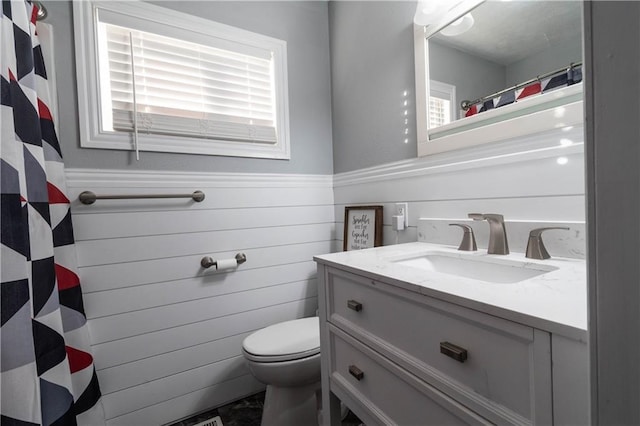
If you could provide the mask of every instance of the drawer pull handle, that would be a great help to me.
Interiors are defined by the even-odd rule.
[[[348,308],[353,310],[357,312],[361,311],[363,307],[361,303],[354,300],[348,300],[347,304]]]
[[[364,375],[364,372],[354,365],[350,365],[349,368],[349,373],[355,378],[359,381],[363,379]]]
[[[440,342],[440,352],[445,355],[450,357],[457,361],[462,363],[467,359],[468,355],[467,350],[463,348],[448,342]]]

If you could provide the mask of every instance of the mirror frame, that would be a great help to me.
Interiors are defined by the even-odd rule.
[[[429,39],[448,25],[484,3],[488,0],[462,0],[431,25],[423,26],[414,24],[414,49],[416,88],[416,128],[418,157],[442,153],[529,135],[540,132],[581,124],[584,118],[582,95],[582,83],[553,91],[554,97],[531,97],[526,103],[512,104],[471,117],[461,119],[438,128],[447,127],[445,136],[431,138],[428,120],[429,108],[430,81],[428,64],[429,52]],[[552,103],[547,109],[537,110],[500,121],[500,116],[526,109]],[[521,120],[514,126],[513,120]],[[561,123],[557,117],[561,114]],[[482,124],[485,120],[491,123]]]

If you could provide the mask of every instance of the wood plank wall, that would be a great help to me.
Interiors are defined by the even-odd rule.
[[[241,353],[241,341],[252,331],[277,322],[314,315],[317,308],[316,270],[312,256],[333,251],[335,244],[335,219],[331,176],[161,173],[82,170],[67,170],[80,272],[93,349],[108,425],[156,425],[168,423],[262,390],[263,385],[254,380],[246,368]],[[202,204],[187,200],[100,200],[87,207],[76,200],[80,191],[91,190],[98,194],[189,193],[197,189],[205,191],[206,197]],[[219,259],[232,257],[238,252],[245,253],[248,261],[234,271],[218,273],[199,267],[203,255]]]
[[[437,159],[417,159],[332,176],[160,173],[80,170],[67,170],[80,270],[93,347],[109,425],[165,424],[264,389],[247,371],[240,352],[242,339],[254,330],[280,321],[313,315],[317,307],[315,255],[342,248],[345,205],[380,204],[384,206],[384,245],[417,240],[417,220],[421,217],[462,218],[470,211],[503,213],[507,219],[584,221],[584,177],[582,145],[569,148],[534,150],[504,159],[441,162]],[[201,203],[185,200],[158,200],[98,201],[92,206],[81,205],[76,199],[81,190],[115,194],[191,192],[196,189],[204,190],[207,199]],[[234,272],[212,273],[199,267],[201,257],[229,258],[242,251],[249,259]],[[409,229],[396,233],[390,227],[395,202],[409,202]],[[561,166],[555,161],[559,155],[566,156],[569,162]],[[572,132],[577,141],[582,128]]]
[[[342,247],[344,227],[344,207],[348,205],[382,205],[384,209],[383,245],[417,241],[417,223],[419,218],[444,218],[453,220],[467,218],[467,212],[502,213],[507,220],[555,221],[585,221],[583,126],[577,126],[569,131],[556,134],[537,136],[534,141],[519,141],[526,146],[521,153],[502,155],[497,152],[501,149],[482,148],[474,152],[470,150],[455,152],[445,158],[441,155],[416,159],[335,175],[334,186],[337,246]],[[408,202],[409,229],[397,232],[391,228],[391,218],[395,213],[396,202]],[[575,144],[571,146],[560,145],[561,138],[574,140]],[[565,164],[558,164],[559,157],[567,158]],[[457,239],[450,244],[459,244]]]

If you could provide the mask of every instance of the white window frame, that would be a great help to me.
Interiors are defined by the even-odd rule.
[[[144,151],[166,152],[279,159],[290,159],[289,113],[288,100],[287,51],[286,41],[277,39],[139,1],[118,2],[100,1],[73,1],[80,133],[80,147],[121,150],[134,150],[133,133],[104,131],[101,124],[101,102],[97,44],[97,11],[101,9],[111,12],[146,20],[152,25],[163,25],[187,41],[205,44],[229,40],[269,50],[273,53],[274,79],[274,88],[276,104],[276,122],[277,142],[273,144],[251,142],[218,140],[138,133],[138,150]]]

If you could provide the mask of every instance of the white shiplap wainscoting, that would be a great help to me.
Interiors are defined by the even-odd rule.
[[[108,425],[155,425],[168,423],[262,390],[264,386],[253,379],[245,366],[241,351],[242,340],[252,331],[277,322],[314,315],[317,308],[316,268],[312,256],[333,251],[336,245],[332,176],[214,173],[134,172],[68,169],[67,174],[68,193],[71,198],[79,267],[93,348]],[[201,204],[188,199],[140,200],[100,200],[87,207],[78,201],[78,193],[89,189],[97,194],[148,194],[205,192],[206,198]],[[200,261],[203,256],[221,259],[233,257],[237,252],[245,253],[248,261],[233,271],[219,273],[201,268]]]
[[[498,144],[392,163],[356,171],[334,175],[335,216],[337,221],[336,235],[339,240],[343,240],[344,224],[344,207],[348,205],[384,205],[383,245],[417,241],[418,218],[441,218],[453,221],[466,220],[469,212],[504,214],[505,220],[533,222],[585,222],[583,131],[582,125],[571,128]],[[409,228],[398,232],[391,228],[391,218],[395,213],[396,202],[408,202]],[[559,233],[549,233],[545,240],[563,236]],[[486,247],[487,241],[478,240],[478,247]],[[458,244],[460,239],[456,236],[449,244]],[[519,149],[513,148],[515,142]]]

